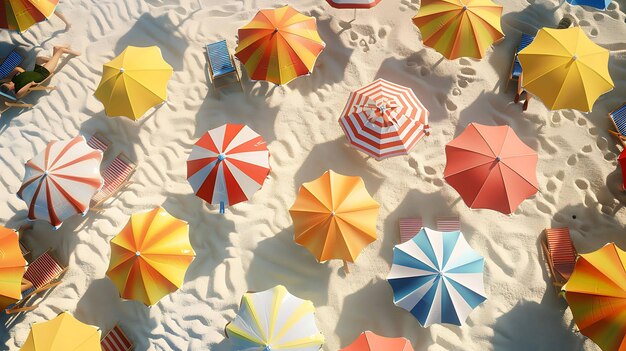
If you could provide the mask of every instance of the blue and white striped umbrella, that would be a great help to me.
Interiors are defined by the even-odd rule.
[[[387,279],[393,289],[395,305],[405,309],[413,314],[424,328],[434,323],[445,323],[457,325],[461,325],[472,310],[486,299],[483,280],[484,258],[471,248],[460,231],[446,232],[440,232],[423,227],[420,232],[410,240],[394,247],[393,265]]]

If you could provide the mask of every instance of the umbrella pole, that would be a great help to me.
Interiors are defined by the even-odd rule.
[[[344,260],[343,261],[343,267],[344,271],[346,274],[350,273],[350,268],[349,270],[348,262]]]
[[[219,212],[220,214],[224,214],[225,212],[225,205],[223,201],[221,201],[220,204]]]

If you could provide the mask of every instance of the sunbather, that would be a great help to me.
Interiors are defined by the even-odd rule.
[[[32,281],[31,283],[28,279],[24,278],[22,278],[21,285],[21,291],[22,293],[28,290],[33,287]]]
[[[81,54],[68,48],[60,45],[53,48],[53,57],[37,57],[34,69],[31,71],[25,71],[22,67],[17,67],[8,75],[9,82],[2,84],[2,93],[7,94],[13,94],[18,99],[19,99],[26,95],[29,89],[42,81],[55,71],[58,65],[59,61],[63,54],[67,54],[77,56]]]

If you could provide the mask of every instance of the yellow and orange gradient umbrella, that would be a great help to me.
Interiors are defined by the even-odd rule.
[[[307,16],[288,6],[275,9],[261,9],[248,24],[238,30],[239,42],[234,55],[243,63],[249,76],[253,80],[264,80],[279,85],[283,85],[300,76],[310,74],[317,58],[325,46],[317,31],[317,26],[315,18]]]
[[[26,261],[23,257],[19,246],[18,233],[13,230],[0,226],[0,310],[4,310],[8,306],[17,301],[21,298],[21,283],[25,270]]]
[[[614,243],[609,243],[597,251],[579,256],[576,262],[574,270],[569,280],[562,288],[580,332],[590,338],[604,351],[626,351],[626,252],[617,247]]]
[[[302,184],[295,202],[289,211],[294,223],[295,242],[305,247],[321,262],[331,259],[340,259],[344,261],[344,268],[348,271],[346,262],[354,262],[364,247],[376,240],[376,224],[380,206],[369,194],[362,179],[357,176],[346,176],[328,170],[319,178],[310,182]]]
[[[502,6],[496,4],[489,0],[422,0],[420,9],[415,17],[413,17],[413,22],[420,30],[424,44],[435,49],[448,59],[452,60],[461,57],[467,57],[481,59],[485,54],[486,49],[495,42],[503,38],[504,34],[501,28],[500,19],[502,12]]]
[[[128,223],[118,235],[111,240],[111,258],[107,276],[112,280],[119,290],[122,298],[137,300],[148,306],[154,305],[164,296],[178,289],[182,285],[186,271],[194,257],[195,253],[189,241],[188,223],[172,216],[162,208],[159,207],[147,212],[133,214]]]
[[[0,28],[12,30],[17,30],[23,32],[35,24],[45,20],[53,14],[57,5],[58,5],[59,0],[0,0]]]

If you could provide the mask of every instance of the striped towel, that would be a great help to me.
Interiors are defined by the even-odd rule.
[[[105,152],[107,149],[109,145],[103,141],[94,134],[94,135],[91,136],[87,142],[87,143],[91,148]]]
[[[554,265],[554,269],[567,281],[573,272],[576,260],[576,252],[570,235],[569,228],[565,227],[563,228],[554,228],[546,229],[546,236],[548,244],[548,248]]]
[[[411,239],[421,230],[423,226],[423,222],[421,218],[401,218],[399,222],[400,224],[400,243],[403,243]]]
[[[24,277],[30,281],[35,288],[39,289],[52,281],[62,273],[63,269],[52,257],[48,252],[46,252],[29,264],[25,273]]]
[[[437,230],[441,232],[447,232],[460,231],[460,222],[458,217],[438,217],[436,222]]]
[[[128,177],[134,168],[134,165],[127,163],[118,156],[112,162],[102,173],[104,181],[104,187],[99,192],[95,194],[91,201],[92,205],[96,204],[107,198],[121,187]]]
[[[110,331],[109,331],[101,341],[102,351],[127,351],[132,348],[132,344],[130,341],[117,325]]]

